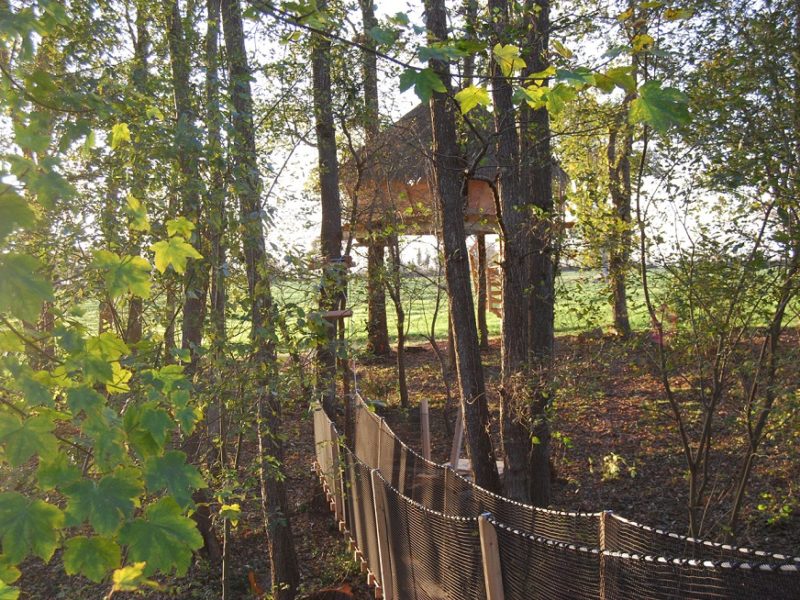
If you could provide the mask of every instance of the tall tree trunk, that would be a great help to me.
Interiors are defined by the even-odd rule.
[[[529,261],[530,276],[527,286],[530,291],[528,318],[528,345],[530,374],[529,411],[531,420],[529,436],[534,442],[531,449],[529,482],[531,502],[537,506],[547,506],[550,502],[551,469],[550,464],[550,429],[547,412],[551,400],[552,366],[554,346],[554,312],[555,290],[554,283],[555,257],[552,228],[554,206],[553,195],[553,161],[551,148],[549,114],[545,108],[532,111],[526,106],[522,108],[521,125],[521,173],[523,177],[523,189],[528,189],[535,219],[531,226],[531,257]],[[530,72],[544,71],[549,64],[548,54],[550,25],[549,14],[550,7],[549,0],[528,0],[522,14],[527,19],[525,27],[528,32],[528,49],[527,62]]]
[[[618,334],[626,337],[631,334],[631,329],[627,305],[626,278],[630,260],[631,232],[631,182],[630,161],[633,145],[633,129],[627,122],[628,110],[634,95],[630,94],[624,100],[619,114],[612,123],[609,133],[607,152],[609,179],[609,186],[615,218],[609,260],[609,274],[613,300],[613,314],[615,329]]]
[[[222,366],[223,354],[227,336],[226,325],[226,290],[225,273],[226,249],[224,239],[226,220],[225,162],[221,140],[223,118],[220,108],[219,54],[220,16],[220,0],[206,0],[207,26],[205,42],[206,76],[205,86],[207,141],[205,150],[209,169],[209,187],[207,191],[208,223],[205,229],[210,249],[208,260],[210,264],[210,292],[211,352],[215,365],[213,376],[217,385],[223,387]],[[219,452],[209,447],[208,458],[209,468],[218,467],[215,472],[222,473],[227,466],[226,453],[227,434],[225,400],[221,393],[218,399],[209,403],[206,414],[206,425],[209,439],[217,438],[219,442]],[[231,597],[230,584],[230,569],[231,559],[229,548],[231,524],[227,519],[223,524],[221,556],[221,600],[227,600]]]
[[[148,93],[147,87],[148,79],[148,62],[150,47],[150,38],[147,26],[149,21],[145,0],[139,0],[137,4],[136,23],[136,37],[134,51],[135,65],[131,77],[134,90],[144,98]],[[140,341],[143,333],[143,299],[137,296],[132,296],[129,301],[125,338],[126,343],[135,344]],[[133,156],[132,195],[140,201],[144,200],[146,187],[148,158],[146,152],[137,148]],[[130,254],[139,256],[140,250],[140,232],[130,227]]]
[[[502,373],[501,404],[503,445],[505,457],[504,483],[506,495],[515,500],[527,501],[529,497],[529,461],[531,446],[529,431],[529,401],[530,375],[528,361],[528,336],[519,332],[528,332],[529,256],[531,243],[529,199],[522,189],[519,154],[520,149],[511,84],[501,71],[499,65],[492,61],[492,88],[497,145],[496,154],[500,169],[497,188],[500,202],[504,253],[503,260],[503,300],[501,369]],[[494,19],[495,41],[505,44],[510,33],[510,18],[507,0],[489,0],[488,8]]]
[[[478,298],[477,317],[481,349],[488,350],[489,346],[487,318],[488,280],[487,282],[487,259],[485,235],[479,233],[476,237],[478,259],[477,263],[478,281]]]
[[[381,356],[388,355],[390,351],[386,312],[386,304],[383,274],[385,245],[382,239],[371,239],[368,246],[367,284],[368,292],[367,348],[370,353]],[[374,0],[359,0],[362,15],[363,29],[363,43],[365,48],[362,54],[362,64],[364,91],[364,102],[365,148],[373,148],[379,131],[380,122],[377,67],[377,57],[373,51],[377,45],[368,32],[378,24],[374,10]],[[375,159],[370,156],[366,156],[367,165]]]
[[[196,225],[189,241],[202,255],[203,249],[201,239],[202,226],[201,217],[202,180],[198,170],[200,159],[200,137],[196,125],[196,115],[191,99],[189,49],[183,29],[180,11],[177,0],[165,0],[166,21],[175,102],[176,124],[175,145],[178,165],[182,215]],[[181,348],[189,350],[191,359],[187,372],[190,376],[195,372],[199,358],[205,314],[206,298],[209,280],[206,259],[188,260],[184,277],[184,291]]]
[[[382,239],[370,239],[368,247],[367,286],[368,304],[368,319],[367,328],[368,334],[367,349],[372,355],[383,356],[389,354],[390,348],[388,334],[384,277],[385,260],[384,256],[385,244]]]
[[[489,431],[489,418],[470,281],[470,273],[462,208],[466,202],[467,185],[463,177],[464,163],[460,160],[456,138],[455,107],[445,93],[434,93],[431,100],[435,193],[441,208],[446,275],[455,343],[462,408],[465,424],[467,448],[471,458],[474,479],[477,484],[492,491],[499,491],[499,479]],[[428,34],[437,41],[447,41],[447,18],[444,0],[425,0]],[[445,61],[431,60],[431,66],[448,89],[450,89],[450,67]]]
[[[201,178],[198,170],[200,159],[200,137],[195,124],[196,117],[192,103],[190,81],[189,48],[183,28],[178,0],[166,0],[164,4],[176,116],[175,149],[178,165],[182,215],[196,225],[190,241],[196,249],[202,250],[200,235],[201,215]],[[194,373],[198,364],[205,311],[205,301],[208,283],[208,274],[204,260],[188,260],[184,277],[184,287],[182,333],[182,348],[190,351],[191,361],[186,370],[190,378]],[[193,517],[204,540],[204,547],[212,563],[218,563],[221,558],[221,549],[212,526],[207,490],[198,490],[193,497],[199,505]],[[191,459],[196,460],[206,454],[203,450],[203,438],[199,429],[185,441],[184,448]]]
[[[313,95],[318,155],[322,217],[320,233],[322,256],[324,262],[320,300],[321,311],[336,310],[343,296],[344,271],[340,263],[342,234],[338,163],[333,115],[330,64],[330,40],[318,34],[312,34],[312,65]],[[330,418],[335,419],[336,407],[336,373],[335,344],[336,322],[331,320],[327,324],[325,340],[317,349],[317,386],[322,392],[323,407]],[[317,2],[318,10],[326,10],[327,0]]]
[[[284,476],[267,458],[283,463],[283,453],[281,423],[281,404],[272,392],[277,371],[275,349],[266,330],[273,327],[273,310],[262,223],[261,182],[257,161],[250,80],[251,76],[246,57],[240,0],[221,0],[224,37],[227,53],[232,110],[232,134],[234,187],[239,198],[244,257],[251,303],[251,336],[257,400],[257,422],[259,445],[259,469],[264,522],[268,537],[273,596],[278,600],[290,600],[295,597],[299,583],[299,572],[290,522]]]
[[[397,234],[391,236],[389,243],[391,271],[391,283],[388,287],[396,311],[397,343],[397,353],[396,360],[400,405],[405,408],[410,406],[406,374],[405,351],[405,312],[402,304],[401,287],[401,265],[399,241]]]

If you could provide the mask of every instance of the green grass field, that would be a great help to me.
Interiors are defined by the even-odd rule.
[[[613,325],[608,288],[595,271],[566,271],[557,279],[555,325],[557,334],[571,334],[598,328],[608,329]],[[429,335],[435,314],[437,295],[437,285],[425,277],[406,277],[403,282],[403,305],[406,317],[406,330],[409,341],[422,341]],[[348,320],[348,330],[352,343],[365,343],[367,316],[366,282],[363,276],[350,279],[348,290],[348,305],[353,311],[353,318]],[[274,293],[278,301],[297,303],[312,310],[316,302],[316,295],[313,286],[303,285],[292,282],[284,282],[275,284]],[[631,281],[629,310],[633,329],[641,329],[647,326],[648,320],[638,287]],[[444,339],[447,335],[447,297],[442,289],[440,299],[439,311],[436,316],[435,331],[437,339]],[[387,318],[390,337],[396,339],[397,323],[395,308],[387,293]],[[487,324],[490,336],[499,336],[501,332],[501,322],[499,317],[489,312],[487,316]]]
[[[608,329],[613,324],[607,287],[594,271],[566,271],[557,279],[555,324],[557,334],[572,334],[597,328]],[[403,306],[405,311],[407,339],[415,343],[427,339],[435,317],[435,332],[437,339],[447,339],[447,298],[444,290],[440,290],[439,309],[436,315],[437,285],[425,277],[406,277],[402,283]],[[366,341],[367,306],[365,277],[352,277],[348,286],[348,305],[353,311],[353,317],[347,320],[348,333],[351,343],[359,345]],[[308,311],[316,310],[318,296],[315,283],[284,280],[273,282],[273,294],[277,304],[298,304]],[[633,329],[642,329],[649,323],[638,286],[632,281],[629,287],[629,308]],[[234,340],[245,341],[250,330],[246,318],[230,316],[228,324],[229,334]],[[87,302],[82,305],[84,314],[81,320],[91,329],[97,329],[98,307],[96,302]],[[396,339],[397,323],[395,308],[387,293],[387,318],[390,338]],[[487,312],[487,323],[490,337],[501,335],[501,320],[495,314]],[[162,318],[158,306],[152,305],[146,308],[145,318],[159,331],[157,322]]]

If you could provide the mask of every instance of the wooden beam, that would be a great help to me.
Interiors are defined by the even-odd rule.
[[[321,311],[317,313],[321,318],[329,320],[335,320],[343,318],[352,317],[353,313],[352,309],[345,309],[343,310],[339,310]]]
[[[501,566],[497,536],[494,526],[490,523],[487,517],[488,513],[485,513],[478,518],[483,568],[487,600],[504,600],[504,595]]]

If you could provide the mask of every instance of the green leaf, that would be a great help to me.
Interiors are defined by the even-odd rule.
[[[85,419],[81,427],[82,432],[92,440],[95,453],[95,460],[101,470],[110,470],[124,462],[126,458],[125,437],[122,430],[112,419],[114,413],[107,408],[98,415],[94,415],[90,418]]]
[[[478,105],[488,106],[491,102],[488,90],[480,86],[471,85],[455,94],[455,98],[460,106],[462,114],[466,114]]]
[[[500,68],[502,73],[505,77],[509,77],[516,71],[524,69],[527,65],[520,55],[520,51],[518,47],[510,44],[504,46],[498,43],[494,47],[492,52],[495,60]]]
[[[654,80],[641,85],[638,91],[638,96],[631,104],[629,119],[631,123],[646,123],[662,133],[674,125],[686,125],[691,119],[688,110],[688,97],[677,89],[669,87],[661,88],[661,81]]]
[[[112,368],[112,375],[111,380],[107,382],[105,386],[106,390],[109,394],[129,392],[130,390],[128,383],[132,376],[132,372],[122,367],[120,363],[115,361],[115,362],[110,363]]]
[[[203,259],[202,255],[189,243],[183,238],[179,236],[173,236],[168,241],[162,240],[150,246],[150,248],[155,254],[155,266],[163,274],[171,264],[176,272],[180,274],[184,273],[188,258]]]
[[[45,406],[50,407],[54,407],[53,395],[51,390],[39,380],[44,376],[48,376],[46,372],[41,372],[35,373],[29,370],[26,370],[17,375],[16,385],[23,394],[25,398],[26,404],[30,407]]]
[[[153,403],[147,403],[140,406],[130,408],[125,412],[124,423],[126,432],[130,441],[138,452],[144,457],[159,454],[163,448],[169,433],[174,425],[168,413]]]
[[[166,224],[167,231],[169,236],[173,236],[177,235],[182,237],[185,239],[189,239],[192,233],[196,228],[195,224],[184,216],[182,216],[168,220]]]
[[[76,465],[72,463],[69,457],[66,453],[59,453],[52,459],[48,461],[40,461],[37,471],[37,479],[42,490],[48,490],[56,488],[63,489],[81,478],[81,471]]]
[[[166,497],[147,507],[144,518],[140,518],[126,524],[121,531],[120,540],[128,546],[128,555],[131,560],[147,562],[143,573],[148,575],[156,571],[167,573],[174,569],[179,576],[184,575],[189,567],[193,551],[202,547],[203,541],[194,522],[183,515],[180,507],[173,498]]]
[[[202,412],[199,408],[187,405],[179,407],[175,410],[174,415],[182,430],[188,435],[189,435],[193,432],[195,424],[202,418]]]
[[[72,538],[65,543],[65,549],[63,557],[64,568],[67,575],[81,574],[97,584],[103,580],[109,571],[118,567],[121,561],[121,551],[119,545],[111,539],[100,536],[89,537],[79,536]]]
[[[76,388],[71,388],[67,390],[67,404],[71,412],[76,415],[82,411],[88,415],[95,414],[105,406],[105,398],[93,389],[87,386],[81,386]]]
[[[162,111],[158,107],[154,106],[149,106],[146,110],[146,115],[148,119],[155,119],[159,121],[164,121],[164,116]]]
[[[57,440],[51,433],[55,426],[52,419],[46,415],[39,415],[22,420],[15,415],[2,412],[0,416],[0,443],[5,444],[5,458],[12,467],[17,467],[26,463],[32,456],[38,454],[44,461],[53,457],[58,453],[58,445]]]
[[[655,43],[654,38],[648,34],[644,33],[637,35],[633,38],[632,43],[633,53],[639,53],[651,49]]]
[[[160,586],[155,582],[145,578],[144,574],[146,563],[142,562],[137,562],[131,565],[115,570],[112,577],[113,585],[112,590],[115,592],[133,592],[144,586],[159,589]]]
[[[159,457],[150,457],[145,463],[144,471],[145,481],[148,490],[151,494],[155,494],[166,488],[169,495],[173,497],[182,508],[193,506],[192,491],[204,487],[205,483],[199,471],[193,466],[186,463],[186,454],[180,451],[170,451]]]
[[[573,71],[567,70],[557,70],[556,75],[557,79],[578,89],[581,89],[590,85],[594,85],[595,81],[595,75],[587,67],[579,67]]]
[[[19,590],[15,588],[9,586],[4,582],[0,579],[0,600],[17,600],[19,597]]]
[[[0,245],[4,241],[7,236],[18,228],[28,228],[33,226],[35,222],[35,216],[28,203],[22,196],[18,195],[14,189],[8,184],[2,183],[0,186]]]
[[[232,504],[223,504],[220,509],[219,516],[224,519],[230,521],[233,527],[236,527],[239,519],[241,515],[241,509],[238,503]]]
[[[119,527],[123,521],[131,516],[143,491],[140,483],[132,472],[121,471],[116,474],[107,475],[99,481],[84,479],[65,488],[64,492],[68,498],[66,512],[68,525],[73,526],[88,520],[97,533],[103,535],[113,534]]]
[[[571,59],[575,54],[561,42],[556,39],[552,40],[553,46],[557,53],[563,57],[567,59]]]
[[[149,222],[146,208],[141,201],[136,198],[130,193],[127,198],[127,211],[130,221],[129,225],[131,230],[138,231],[142,231],[146,232],[150,230],[150,224]]]
[[[89,354],[110,362],[118,360],[121,356],[130,354],[130,350],[121,338],[110,332],[104,332],[98,335],[90,337],[86,341],[86,349]]]
[[[21,319],[34,322],[38,320],[43,302],[53,298],[52,285],[37,273],[42,267],[37,259],[32,256],[8,253],[0,255],[0,312],[6,312]]]
[[[446,93],[446,88],[436,73],[430,68],[426,68],[419,71],[410,67],[400,75],[400,87],[401,91],[405,91],[413,86],[415,93],[422,102],[427,103],[434,92],[442,93]]]
[[[390,46],[398,39],[400,32],[395,29],[386,27],[374,26],[367,31],[369,37],[379,44],[386,46]]]
[[[3,582],[7,584],[11,584],[18,580],[21,575],[21,572],[17,566],[7,557],[3,555],[0,555],[0,582]]]
[[[616,67],[608,70],[603,74],[595,74],[595,81],[598,88],[609,94],[616,86],[628,93],[635,91],[636,87],[636,83],[634,78],[631,74],[632,67]]]
[[[31,554],[35,555],[48,562],[58,546],[60,531],[64,521],[64,515],[60,509],[41,500],[28,498],[16,492],[0,493],[0,534],[4,555],[13,563],[19,562]]]
[[[671,21],[683,20],[690,19],[694,14],[694,9],[690,8],[669,8],[664,11],[664,16],[666,20]]]
[[[126,142],[131,142],[131,134],[127,123],[119,123],[114,125],[113,124],[111,135],[111,146],[112,150],[116,150],[120,145]]]
[[[129,292],[138,297],[145,298],[150,297],[150,275],[151,265],[147,260],[139,256],[129,256],[121,257],[114,253],[106,250],[97,250],[94,254],[93,266],[103,272],[107,289],[111,297],[115,298]]]

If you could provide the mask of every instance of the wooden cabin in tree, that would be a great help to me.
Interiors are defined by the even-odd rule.
[[[353,236],[357,243],[367,245],[371,239],[390,239],[394,236],[411,235],[441,235],[441,222],[438,203],[435,198],[432,153],[432,130],[429,106],[419,105],[374,137],[372,143],[357,150],[354,157],[343,165],[342,178],[348,202],[345,211],[345,234]],[[471,176],[466,180],[467,200],[463,210],[466,235],[482,236],[499,233],[495,196],[492,187],[499,169],[495,157],[491,123],[473,123],[479,134],[462,127],[462,153],[461,168]],[[502,279],[498,261],[487,261],[486,275],[488,296],[487,308],[499,316],[501,308],[499,302]],[[566,175],[556,164],[554,179],[554,192],[557,206],[563,206]],[[477,250],[470,252],[476,291],[478,287]]]

